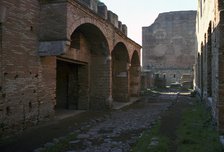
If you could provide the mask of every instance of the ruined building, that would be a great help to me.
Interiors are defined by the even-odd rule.
[[[223,57],[224,51],[224,13],[223,15],[224,1],[222,0],[198,0],[197,22],[196,29],[198,46],[196,59],[195,64],[196,64],[195,71],[195,88],[200,94],[202,99],[206,101],[211,108],[212,114],[215,121],[213,122],[217,123],[218,128],[221,133],[224,133],[224,73],[224,55]]]
[[[155,21],[151,26],[142,28],[142,35],[143,57],[143,70],[150,71],[160,77],[166,80],[166,84],[168,85],[175,82],[179,82],[183,75],[193,75],[192,69],[194,64],[195,53],[196,47],[195,41],[196,41],[195,29],[196,11],[178,11],[174,12],[161,13]]]
[[[78,109],[91,110],[103,110],[110,109],[114,101],[127,102],[131,96],[138,96],[140,88],[140,52],[141,46],[127,37],[127,27],[118,20],[118,16],[111,11],[107,10],[107,6],[97,0],[1,0],[0,3],[0,134],[6,130],[11,129],[23,129],[46,119],[53,117],[58,110],[63,109],[67,109],[74,110]]]

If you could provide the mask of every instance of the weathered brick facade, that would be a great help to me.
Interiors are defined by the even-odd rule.
[[[224,59],[223,55],[224,49],[223,41],[224,33],[224,28],[223,21],[224,17],[223,12],[224,4],[222,0],[198,0],[197,24],[196,29],[198,46],[198,50],[196,59],[195,63],[196,65],[195,70],[196,68],[195,84],[195,88],[200,94],[203,100],[205,100],[211,108],[213,117],[217,125],[220,132],[223,133],[224,131],[224,88],[224,69],[223,71],[224,63]]]
[[[113,90],[114,86],[122,88],[122,93],[116,101],[126,101],[132,95],[138,95],[140,88],[140,52],[141,46],[131,40],[126,36],[127,32],[126,26],[121,23],[113,12],[108,13],[107,8],[103,3],[96,3],[96,0],[87,0],[83,1],[79,0],[22,0],[18,1],[12,0],[2,0],[0,3],[0,70],[0,133],[6,130],[23,129],[39,122],[45,119],[53,117],[57,109],[73,109],[104,110],[111,107],[113,99],[116,95],[116,89]],[[113,75],[113,68],[125,67],[119,72],[126,73],[125,77],[122,77],[122,84],[116,84],[112,79],[117,79],[117,75]],[[118,59],[113,57],[113,51],[117,53]],[[129,89],[133,84],[135,89]],[[122,57],[123,52],[127,55]]]
[[[151,26],[142,28],[142,35],[143,41],[142,39],[143,51],[143,70],[150,70],[154,73],[159,74],[160,77],[166,79],[167,86],[168,85],[175,82],[180,82],[181,76],[185,74],[193,75],[192,69],[194,64],[195,52],[196,48],[195,41],[196,41],[195,28],[196,11],[178,11],[174,12],[161,13],[155,21]]]

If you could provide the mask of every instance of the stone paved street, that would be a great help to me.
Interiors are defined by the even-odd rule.
[[[123,152],[130,151],[131,146],[136,143],[138,138],[144,130],[149,129],[154,125],[156,121],[160,119],[161,114],[169,108],[177,99],[178,95],[176,94],[153,94],[156,96],[145,96],[140,100],[130,105],[118,110],[114,110],[110,112],[85,112],[72,117],[60,120],[54,121],[53,120],[50,124],[46,124],[30,130],[25,131],[22,135],[17,136],[1,144],[0,145],[1,152],[16,152],[20,151],[24,152],[33,151],[38,152],[42,152],[56,146],[57,144],[61,144],[65,139],[67,143],[64,149],[57,148],[57,151],[68,152]],[[71,139],[67,140],[69,136],[73,136]]]
[[[116,110],[106,115],[102,118],[96,119],[84,124],[80,129],[74,131],[75,134],[78,134],[76,139],[69,141],[69,147],[68,152],[76,151],[83,152],[123,152],[130,151],[130,147],[135,143],[137,139],[145,129],[149,129],[155,122],[155,121],[159,119],[162,112],[168,109],[172,105],[172,101],[176,101],[177,96],[176,94],[170,95],[160,95],[159,98],[147,98],[147,97],[128,107],[124,108],[120,110]],[[36,151],[40,151],[48,147],[53,146],[54,142],[50,143],[46,143],[44,148],[35,149]]]

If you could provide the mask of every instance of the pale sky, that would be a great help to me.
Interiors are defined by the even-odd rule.
[[[197,0],[99,0],[107,5],[108,10],[110,10],[118,15],[119,20],[123,22],[122,23],[127,25],[128,29],[128,37],[135,41],[141,45],[142,41],[142,27],[145,26],[150,26],[154,21],[157,17],[159,13],[172,11],[189,10],[196,10],[197,6]]]

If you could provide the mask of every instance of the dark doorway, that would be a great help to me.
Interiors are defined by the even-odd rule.
[[[72,63],[59,60],[57,60],[57,81],[56,94],[57,98],[56,109],[69,109],[76,110],[78,109],[79,97],[79,86],[78,73],[78,69],[79,65],[77,64]]]

